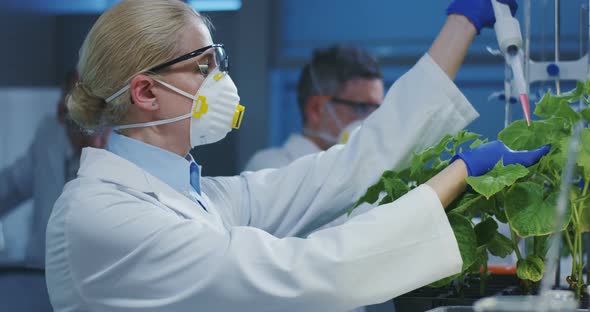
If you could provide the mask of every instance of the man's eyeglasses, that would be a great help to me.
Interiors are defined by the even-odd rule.
[[[364,102],[360,102],[348,100],[336,97],[331,97],[331,102],[335,104],[345,105],[351,108],[357,116],[368,116],[377,109],[381,105],[374,103]]]

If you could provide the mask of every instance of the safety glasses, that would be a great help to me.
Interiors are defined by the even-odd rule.
[[[206,76],[209,72],[218,67],[221,72],[229,72],[229,59],[227,55],[223,44],[213,44],[193,51],[178,57],[170,61],[160,64],[149,69],[148,71],[155,73],[165,68],[192,58],[194,58],[209,52],[212,48],[211,58],[204,60],[208,63],[203,64],[199,64],[199,70]]]
[[[352,101],[335,97],[331,97],[331,102],[338,105],[343,105],[347,106],[352,109],[353,112],[358,116],[368,116],[378,108],[379,108],[379,104],[373,103]]]
[[[198,68],[201,73],[206,76],[214,69],[218,67],[221,72],[229,72],[229,60],[223,44],[213,44],[208,46],[198,49],[156,66],[150,68],[147,72],[155,73],[165,68],[184,61],[204,54],[209,53],[210,57],[204,59],[204,63],[199,63]],[[129,89],[130,85],[128,84],[112,95],[104,100],[107,104],[111,102]],[[208,52],[212,49],[211,53]]]

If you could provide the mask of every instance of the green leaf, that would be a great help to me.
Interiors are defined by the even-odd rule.
[[[460,276],[462,275],[460,274],[457,274],[450,276],[437,281],[432,283],[428,285],[428,287],[437,288],[439,288],[444,287],[448,285],[454,280]]]
[[[390,203],[394,201],[392,197],[388,195],[384,196],[378,204],[379,206]]]
[[[508,223],[508,219],[506,215],[505,209],[498,207],[497,206],[497,211],[495,215],[496,218],[499,222],[504,223]]]
[[[582,232],[590,232],[590,205],[586,205],[582,207],[581,212],[580,228]]]
[[[505,166],[502,164],[502,160],[500,160],[491,171],[484,175],[476,177],[468,177],[466,181],[476,192],[482,195],[487,199],[504,189],[504,188],[513,184],[519,179],[528,175],[529,171],[524,166],[517,164]]]
[[[583,118],[588,122],[590,122],[590,108],[586,108],[584,109],[583,109],[580,113]]]
[[[571,93],[565,94],[561,96],[552,96],[548,91],[536,106],[534,113],[536,115],[547,119],[553,117],[561,117],[567,120],[572,124],[581,119],[580,114],[574,111],[569,105],[570,101],[576,101],[580,98],[580,94]]]
[[[492,216],[496,215],[498,210],[498,204],[496,198],[487,199],[482,197],[480,201],[479,201],[474,205],[473,205],[471,210],[470,211],[470,215],[474,217],[475,217],[484,213],[489,215]]]
[[[477,224],[474,228],[476,234],[477,242],[477,247],[487,244],[494,238],[498,228],[497,222],[493,218],[489,218]]]
[[[422,152],[415,155],[420,161],[426,163],[436,158],[440,157],[442,153],[446,150],[447,145],[453,140],[452,136],[447,134],[435,145],[427,148]]]
[[[579,204],[578,211],[580,218],[579,224],[581,232],[590,232],[590,196],[586,194],[585,198],[581,198],[581,200],[576,200],[578,206]],[[571,187],[579,194],[570,196],[574,198],[577,198],[581,196],[579,190],[575,186]]]
[[[511,240],[500,233],[496,232],[493,238],[487,245],[489,252],[493,255],[499,257],[504,258],[509,255],[514,251],[513,246]]]
[[[550,235],[545,235],[543,236],[535,236],[533,239],[533,249],[534,255],[535,255],[543,259],[544,259],[548,250],[549,246],[548,242],[549,240]]]
[[[456,200],[451,204],[448,210],[453,213],[462,214],[468,211],[468,209],[478,201],[483,198],[481,195],[473,193],[466,193],[468,192],[464,193]]]
[[[527,126],[526,121],[520,120],[513,123],[499,133],[497,137],[510,148],[514,150],[531,150],[548,144],[552,144],[561,140],[562,138],[567,136],[571,130],[571,126],[564,118],[554,118],[547,120],[533,121],[530,127]]]
[[[414,155],[411,161],[410,168],[410,175],[413,180],[420,180],[418,178],[422,172],[429,164],[431,162],[436,159],[439,159],[446,150],[447,145],[454,139],[451,135],[445,135],[437,144],[426,149],[422,152]]]
[[[475,231],[472,226],[470,221],[465,217],[455,213],[450,213],[448,216],[449,221],[454,233],[455,237],[457,241],[463,262],[463,270],[465,270],[471,266],[477,259],[476,254],[477,241]]]
[[[566,136],[561,139],[560,141],[553,144],[549,153],[540,160],[538,164],[541,172],[561,172],[566,160],[566,155],[568,148],[570,137]]]
[[[590,129],[586,128],[587,129],[583,129],[580,140],[580,151],[578,155],[577,162],[578,165],[583,168],[585,177],[590,179]]]
[[[488,259],[488,253],[486,247],[487,246],[480,246],[476,248],[476,260],[466,271],[466,272],[473,273],[479,273],[481,268],[487,263]]]
[[[480,140],[482,139],[477,139],[468,147],[471,149],[473,149],[479,146],[480,145],[484,144],[488,142],[488,139]]]
[[[505,201],[505,210],[511,228],[521,237],[526,237],[552,234],[554,228],[555,212],[558,193],[554,192],[545,198],[543,192],[543,186],[531,182],[517,183],[508,191]],[[566,211],[564,224],[559,227],[564,230],[571,218],[571,208]]]
[[[571,123],[569,124],[574,124],[582,118],[582,117],[579,113],[572,109],[569,103],[565,101],[561,101],[558,109],[554,116],[555,117],[561,117],[565,119]]]
[[[383,189],[389,196],[394,201],[409,192],[409,187],[407,183],[400,179],[396,177],[386,178],[382,176],[383,184]]]
[[[453,140],[452,136],[447,134],[435,145],[429,148],[425,149],[423,153],[417,154],[420,156],[424,159],[426,160],[430,160],[440,156],[446,149],[447,145]]]
[[[573,96],[572,101],[576,101],[580,99],[579,98],[583,96],[585,92],[585,84],[579,81],[577,81],[576,84],[576,88],[573,90],[565,94],[565,95],[569,95]]]
[[[543,275],[544,269],[544,264],[543,260],[539,257],[534,255],[530,255],[525,259],[519,260],[517,263],[517,275],[520,279],[525,280],[529,280],[535,282],[541,281]]]
[[[482,135],[480,135],[476,133],[470,132],[466,130],[462,130],[457,134],[453,140],[453,144],[457,147],[462,144],[469,141],[476,139],[477,139]]]
[[[556,112],[558,108],[558,102],[560,101],[551,95],[549,90],[541,99],[536,105],[535,109],[533,113],[537,116],[544,118],[548,118],[552,117],[555,112]]]
[[[353,207],[354,208],[358,207],[360,204],[365,203],[374,204],[379,198],[380,193],[384,188],[384,181],[381,177],[378,182],[372,185],[368,188],[366,193],[361,197]]]

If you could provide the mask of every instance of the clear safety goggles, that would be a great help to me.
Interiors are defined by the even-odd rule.
[[[223,44],[213,44],[193,51],[161,64],[149,69],[148,72],[152,72],[155,73],[165,68],[173,65],[202,55],[207,55],[199,63],[199,69],[205,76],[214,69],[218,67],[221,72],[229,72],[229,59]]]
[[[170,66],[196,57],[203,56],[198,64],[198,69],[205,77],[216,68],[225,73],[229,72],[229,58],[226,52],[223,44],[212,44],[180,56],[174,59],[155,66],[146,71],[146,73],[156,73]],[[127,85],[106,99],[105,102],[109,103],[129,89],[130,85]]]

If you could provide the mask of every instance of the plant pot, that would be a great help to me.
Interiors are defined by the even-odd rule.
[[[430,310],[425,311],[427,312],[474,312],[474,311],[473,307],[469,306],[448,306],[446,307],[440,307]],[[588,312],[588,310],[586,309],[578,309],[577,312]]]
[[[480,281],[478,277],[468,281],[469,285],[463,288],[459,293],[455,287],[432,288],[424,287],[398,297],[394,299],[396,312],[406,312],[425,311],[441,307],[441,310],[436,311],[472,311],[471,306],[478,300],[485,297],[498,296],[517,296],[526,295],[521,288],[518,286],[520,282],[515,275],[492,275],[488,278],[485,291],[482,296],[480,289]],[[580,305],[581,311],[588,312],[588,294],[582,297]],[[442,309],[442,307],[450,307],[447,310]]]
[[[491,275],[486,282],[485,292],[483,294],[479,291],[481,282],[478,277],[468,281],[466,286],[459,291],[454,287],[433,288],[425,287],[416,290],[398,297],[393,300],[396,308],[396,312],[405,312],[424,311],[445,306],[471,306],[480,298],[499,295],[508,295],[517,294],[518,286],[518,278],[514,275]]]

